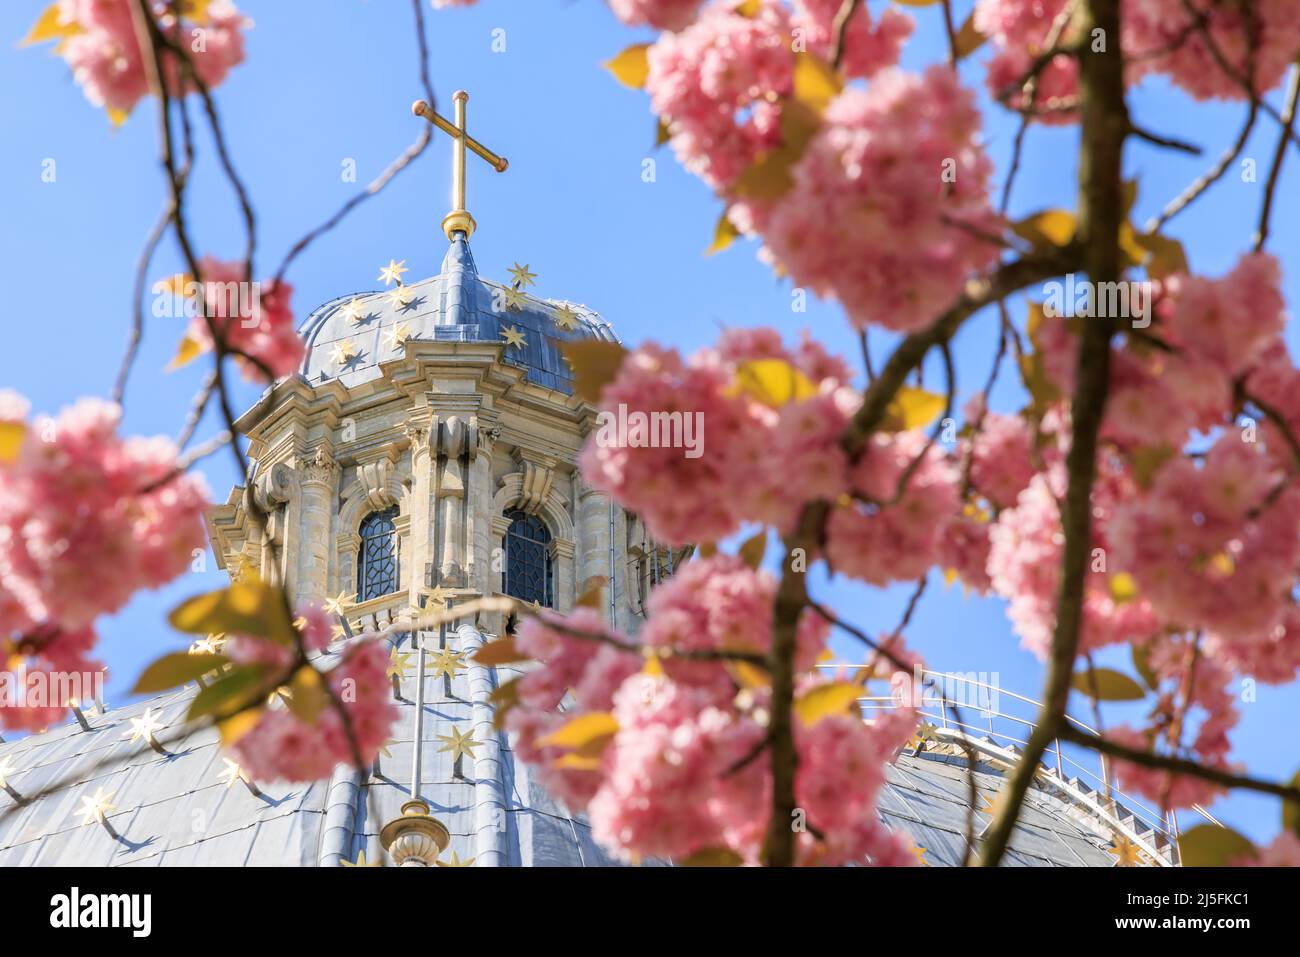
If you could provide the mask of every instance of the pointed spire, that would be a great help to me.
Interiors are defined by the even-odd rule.
[[[466,232],[458,230],[452,234],[452,241],[441,266],[441,286],[442,304],[440,324],[453,325],[467,324],[473,321],[474,297],[474,286],[477,282],[478,275]]]

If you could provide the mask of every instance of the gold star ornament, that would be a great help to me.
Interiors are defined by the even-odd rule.
[[[436,861],[437,867],[472,867],[476,858],[472,857],[462,861],[454,850],[448,861]]]
[[[350,595],[345,592],[341,592],[338,596],[326,600],[323,606],[323,611],[327,614],[342,617],[345,613],[346,609],[352,607],[354,595]]]
[[[334,362],[341,366],[345,365],[359,354],[357,344],[351,339],[347,339],[336,343],[332,351],[331,356]]]
[[[109,795],[104,792],[102,788],[97,788],[92,796],[81,798],[82,808],[75,813],[83,818],[82,826],[92,823],[102,823],[110,812],[117,808],[109,803]]]
[[[530,271],[528,264],[521,265],[516,261],[510,271],[513,283],[518,288],[524,288],[534,285],[537,274]]]
[[[232,760],[224,757],[223,761],[226,766],[221,773],[221,778],[227,789],[237,782],[248,783],[248,778],[246,773],[239,764]]]
[[[571,331],[577,328],[578,324],[578,316],[577,312],[567,305],[563,305],[557,310],[554,318],[557,326],[562,329]]]
[[[522,309],[526,302],[525,293],[514,287],[503,290],[503,294],[505,303],[507,309],[513,309],[517,310]]]
[[[1134,867],[1141,866],[1145,861],[1145,857],[1139,847],[1124,835],[1117,835],[1111,847],[1107,848],[1108,852],[1116,857],[1115,867]]]
[[[164,727],[159,717],[159,713],[152,709],[147,709],[141,716],[130,720],[130,729],[123,733],[122,737],[127,738],[132,742],[139,740],[152,742],[156,732]]]
[[[348,304],[344,306],[342,312],[344,317],[354,324],[360,323],[365,318],[367,314],[364,307],[356,297],[353,297]]]
[[[395,349],[399,348],[410,338],[410,331],[405,323],[400,323],[391,328],[389,335],[391,347]]]
[[[11,763],[9,756],[5,756],[0,761],[0,788],[5,788],[8,784],[8,778],[18,770],[16,766]]]
[[[445,675],[452,678],[460,671],[467,667],[462,653],[454,652],[444,648],[431,658],[430,663],[433,668],[434,677]]]
[[[389,679],[396,677],[400,679],[406,679],[408,672],[407,670],[410,666],[410,660],[413,656],[413,653],[399,653],[397,649],[393,648],[390,652],[390,662],[386,674]]]
[[[378,280],[383,282],[386,286],[392,283],[401,284],[401,276],[408,270],[405,265],[405,259],[399,262],[391,259],[389,264],[381,269]]]
[[[465,755],[473,757],[473,749],[482,744],[474,740],[471,733],[463,734],[453,725],[450,735],[441,735],[437,738],[445,744],[438,750],[442,753],[451,753],[453,761]]]
[[[381,867],[381,862],[368,862],[364,849],[359,852],[356,862],[344,860],[340,862],[340,866],[345,867]]]
[[[502,340],[509,346],[513,346],[517,348],[521,348],[525,345],[526,339],[524,334],[519,329],[512,325],[503,330],[501,334]]]
[[[398,308],[404,308],[410,305],[413,300],[414,296],[413,292],[407,287],[399,286],[388,293],[388,298],[389,304]]]

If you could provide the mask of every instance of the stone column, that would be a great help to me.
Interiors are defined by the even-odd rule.
[[[495,493],[492,478],[492,451],[500,432],[499,427],[479,416],[477,423],[478,449],[470,464],[467,513],[468,517],[467,541],[469,546],[466,567],[468,585],[482,595],[490,595],[499,588],[500,582],[492,577],[492,524]]]
[[[418,607],[420,589],[428,584],[426,572],[433,570],[434,499],[433,495],[435,459],[431,442],[433,424],[426,420],[418,420],[407,425],[406,432],[409,439],[412,459],[412,481],[410,503],[410,528],[409,571],[404,569],[408,583],[412,607]]]
[[[609,546],[610,504],[608,498],[581,482],[578,494],[578,527],[579,531],[578,560],[579,575],[577,584],[579,588],[594,575],[609,579],[616,575],[617,569],[610,569]],[[602,610],[602,617],[608,621],[608,603]]]
[[[297,601],[325,599],[334,593],[330,576],[334,504],[338,496],[337,486],[339,470],[328,447],[321,445],[304,457],[300,467],[300,502],[297,558],[294,595]]]

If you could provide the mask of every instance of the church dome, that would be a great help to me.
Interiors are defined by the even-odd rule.
[[[300,371],[314,385],[335,379],[348,388],[380,377],[380,365],[403,356],[402,334],[411,341],[500,342],[506,330],[516,330],[523,335],[523,345],[508,345],[504,362],[524,368],[530,382],[570,394],[573,379],[560,351],[561,342],[585,338],[618,341],[610,325],[587,307],[561,300],[538,298],[517,287],[523,283],[503,284],[480,277],[465,233],[456,232],[437,276],[392,289],[344,295],[317,308],[300,329],[308,350]],[[339,347],[346,344],[355,352],[341,360]]]

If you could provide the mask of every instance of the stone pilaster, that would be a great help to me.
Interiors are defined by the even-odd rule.
[[[334,460],[332,450],[325,446],[319,446],[302,457],[299,468],[300,505],[297,525],[298,531],[293,594],[296,601],[319,600],[332,595],[330,554],[333,546],[333,520],[338,499],[339,468]]]
[[[427,585],[426,571],[432,572],[434,557],[433,539],[434,525],[434,471],[436,462],[431,441],[433,424],[426,420],[417,420],[407,425],[406,432],[409,439],[412,461],[412,474],[410,518],[410,550],[408,579],[412,606],[418,606],[420,589]]]
[[[578,525],[579,539],[577,564],[579,569],[578,580],[579,585],[596,576],[608,578],[617,571],[617,562],[614,569],[610,569],[610,503],[608,498],[581,482],[578,494]],[[602,609],[602,617],[608,619],[608,605]]]

